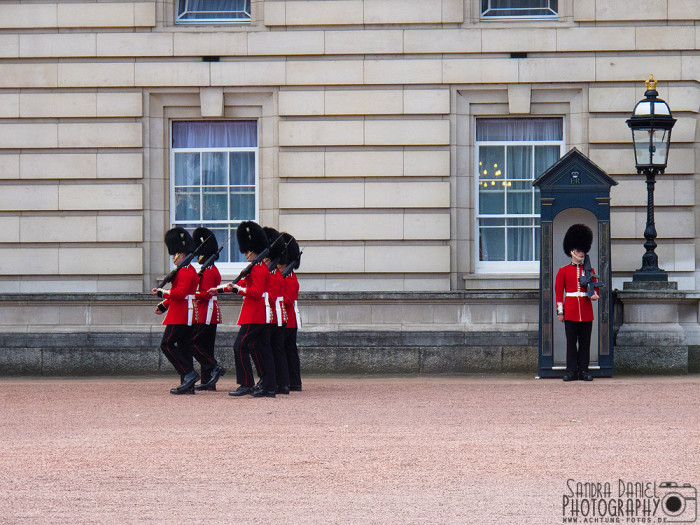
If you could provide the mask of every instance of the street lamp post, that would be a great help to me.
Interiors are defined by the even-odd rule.
[[[658,257],[655,252],[657,234],[654,221],[654,188],[657,174],[663,174],[667,165],[667,161],[670,144],[671,131],[676,121],[672,116],[669,106],[662,100],[657,97],[656,82],[650,74],[650,79],[646,83],[645,98],[637,103],[631,117],[626,121],[632,132],[637,173],[646,175],[647,195],[647,216],[646,227],[644,232],[646,253],[642,256],[642,267],[634,272],[633,281],[668,281],[668,273],[658,267]]]

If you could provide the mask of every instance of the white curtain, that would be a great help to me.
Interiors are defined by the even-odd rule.
[[[175,121],[172,125],[172,132],[173,148],[210,148],[257,147],[257,121],[210,121],[206,122],[186,121]]]
[[[485,141],[557,141],[562,140],[562,120],[559,118],[534,118],[532,119],[481,119],[477,120],[477,131],[476,140],[480,142]]]
[[[250,9],[246,6],[250,5],[248,0],[180,0],[179,7],[179,15],[188,18],[231,18],[233,13],[238,14],[249,13]]]

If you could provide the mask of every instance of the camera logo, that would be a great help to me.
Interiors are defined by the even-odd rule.
[[[661,508],[667,517],[664,521],[672,523],[691,523],[696,521],[697,517],[697,491],[694,487],[687,483],[680,486],[676,483],[672,482],[661,482],[658,487],[658,494],[661,499]]]

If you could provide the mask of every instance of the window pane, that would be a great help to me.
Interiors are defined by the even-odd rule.
[[[216,152],[212,153],[204,152],[202,155],[202,173],[203,185],[209,186],[216,185],[226,185],[227,178],[226,153],[224,152]]]
[[[214,234],[218,247],[221,247],[226,241],[228,237],[228,230],[226,229],[209,227],[210,231]],[[228,253],[226,245],[219,253],[219,257],[216,261],[217,263],[228,262]]]
[[[532,219],[509,219],[507,231],[508,261],[532,261],[534,249],[533,242],[533,223]]]
[[[231,219],[238,221],[251,220],[255,220],[255,194],[250,192],[240,193],[234,193],[233,190],[230,197],[231,209]]]
[[[230,262],[247,262],[244,255],[240,252],[235,233],[235,229],[234,231],[229,244],[230,248],[229,252]]]
[[[559,159],[560,153],[560,147],[556,145],[546,146],[540,146],[536,145],[534,148],[535,152],[535,169],[534,178],[537,179],[544,171],[555,163]]]
[[[530,181],[509,181],[510,186],[507,187],[507,214],[533,214],[533,187]]]
[[[175,205],[176,211],[175,220],[179,221],[188,220],[200,220],[200,197],[198,189],[194,190],[181,188],[175,188]]]
[[[479,213],[484,215],[503,214],[505,211],[505,189],[499,181],[498,185],[495,180],[488,182],[483,182],[479,189]]]
[[[480,261],[505,261],[505,228],[481,228],[479,238],[480,243],[479,250]]]
[[[228,220],[227,191],[228,190],[220,188],[209,188],[205,187],[203,190],[203,207],[202,220]]]
[[[177,153],[174,155],[175,185],[178,186],[193,185],[198,186],[200,183],[200,157],[199,153]]]
[[[507,146],[507,176],[509,180],[515,180],[522,179],[532,181],[532,146]]]
[[[230,175],[229,184],[233,186],[249,186],[254,187],[255,183],[255,156],[253,152],[231,152],[230,157]]]
[[[504,177],[503,172],[505,163],[504,162],[504,156],[505,148],[502,146],[482,146],[479,150],[479,181],[487,180],[500,179]]]

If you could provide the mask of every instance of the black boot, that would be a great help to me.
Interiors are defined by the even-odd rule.
[[[251,387],[244,386],[240,386],[234,391],[229,392],[229,395],[234,397],[238,397],[246,395],[252,395],[254,389]]]
[[[196,382],[200,379],[199,375],[194,371],[192,371],[184,376],[182,382],[179,386],[175,388],[170,390],[170,393],[175,395],[190,394],[194,394],[194,386]]]
[[[210,380],[206,383],[210,390],[216,390],[216,384],[220,378],[225,375],[226,371],[227,370],[217,364],[212,371]]]

